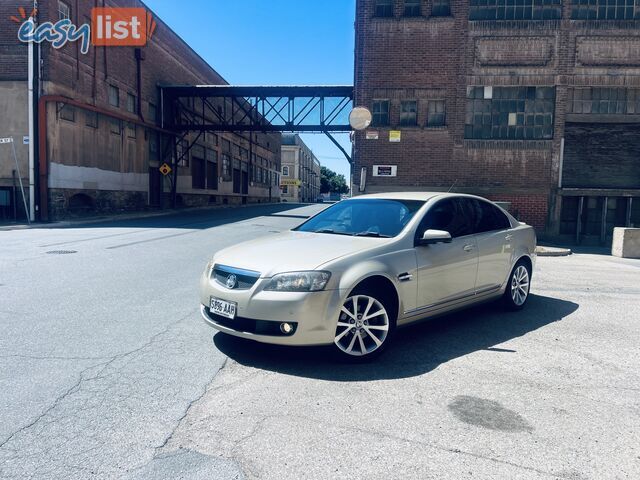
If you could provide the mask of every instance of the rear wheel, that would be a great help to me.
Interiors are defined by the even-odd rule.
[[[524,307],[529,297],[530,289],[531,270],[527,263],[523,261],[519,261],[515,266],[509,278],[506,290],[504,296],[504,302],[506,307],[511,310],[520,310]]]
[[[363,360],[372,358],[380,354],[386,347],[389,342],[395,328],[395,319],[393,313],[387,307],[390,303],[376,294],[354,291],[345,301],[340,311],[334,341],[335,350],[341,358],[351,360]]]

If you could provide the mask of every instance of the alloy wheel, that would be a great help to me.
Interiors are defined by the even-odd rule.
[[[524,265],[519,265],[513,273],[511,284],[511,294],[514,304],[521,307],[525,302],[529,293],[529,286],[530,282],[529,277],[529,273],[527,269]]]
[[[389,330],[389,316],[383,304],[373,297],[366,295],[355,295],[348,298],[343,304],[338,321],[334,342],[341,351],[351,356],[363,356],[368,355],[379,349],[386,340]]]

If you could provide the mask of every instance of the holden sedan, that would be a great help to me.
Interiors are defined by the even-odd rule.
[[[200,294],[202,316],[209,325],[224,333],[261,342],[286,345],[332,345],[339,356],[355,359],[371,358],[381,353],[391,341],[396,328],[484,302],[501,299],[505,307],[512,310],[522,309],[527,302],[535,259],[536,236],[532,227],[518,221],[503,209],[485,199],[470,195],[419,192],[364,195],[332,205],[292,230],[242,243],[220,251],[214,255],[202,275]]]

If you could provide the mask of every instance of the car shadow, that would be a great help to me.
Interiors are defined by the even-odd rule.
[[[335,359],[327,347],[288,347],[264,344],[220,333],[214,334],[213,341],[218,349],[232,359],[243,365],[295,376],[334,381],[365,381],[403,378],[422,375],[449,361],[480,350],[487,350],[509,355],[516,352],[507,348],[496,348],[495,346],[561,320],[577,310],[579,305],[569,301],[532,294],[525,309],[518,312],[506,312],[496,303],[487,304],[398,330],[392,344],[379,358],[367,363],[345,363]]]

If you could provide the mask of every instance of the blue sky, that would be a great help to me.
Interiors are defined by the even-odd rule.
[[[144,0],[148,6],[231,84],[253,85],[336,84],[353,84],[353,65],[355,0],[325,0],[319,1],[299,0],[188,0],[181,2],[162,0]],[[348,163],[340,151],[323,135],[303,135],[304,140],[319,158],[322,164],[348,177]],[[349,152],[351,146],[347,135],[335,135]]]

